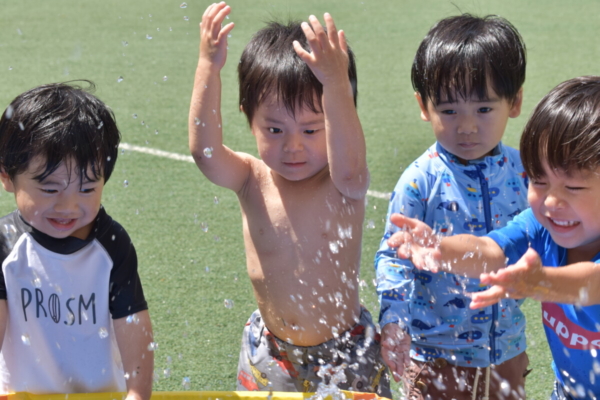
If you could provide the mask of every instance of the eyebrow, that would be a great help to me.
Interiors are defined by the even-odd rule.
[[[502,99],[498,97],[493,97],[495,98],[475,99],[469,99],[468,101],[475,103],[497,103],[501,101]],[[458,101],[451,102],[447,101],[440,101],[440,102],[435,105],[437,106],[444,105],[448,105],[458,103]]]
[[[323,122],[323,120],[319,118],[317,118],[311,120],[299,122],[295,120],[294,121],[299,124],[304,125],[311,125],[318,124]],[[280,124],[284,124],[285,123],[281,120],[274,118],[270,117],[266,117],[265,116],[264,121],[268,123]]]

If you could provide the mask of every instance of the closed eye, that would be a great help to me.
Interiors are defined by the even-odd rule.
[[[80,191],[82,193],[87,194],[95,192],[96,189],[94,188],[81,188]]]
[[[54,189],[46,189],[42,188],[40,189],[43,193],[52,194],[57,193],[58,191]]]
[[[454,110],[443,110],[442,109],[441,114],[448,115],[452,115],[456,114],[456,111]]]
[[[567,189],[571,191],[577,191],[587,189],[584,187],[578,187],[566,186]]]

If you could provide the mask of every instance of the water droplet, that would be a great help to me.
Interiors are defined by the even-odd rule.
[[[205,268],[205,272],[207,273],[210,272],[210,269],[207,265]]]
[[[155,135],[158,135],[159,134],[159,130],[155,130]]]
[[[125,380],[128,380],[130,378],[130,374],[126,372],[125,374],[124,372],[124,376]]]
[[[191,382],[189,377],[184,377],[182,381],[182,385],[185,390],[189,390],[191,387]]]
[[[180,8],[184,9],[187,8],[187,4],[188,3],[184,2],[180,5]]]
[[[119,76],[117,80],[118,83],[122,82],[124,79],[122,76]]]
[[[189,21],[189,17],[187,16],[185,16],[183,17],[184,21]]]
[[[150,342],[152,343],[149,343],[148,347],[148,351],[154,351],[158,349],[158,343],[154,342]]]
[[[132,314],[128,316],[127,315],[126,322],[128,324],[132,324],[130,323],[139,324],[139,316],[138,318],[137,314]]]
[[[42,287],[42,283],[40,278],[33,271],[34,277],[31,281],[32,285],[38,289]]]
[[[125,47],[128,46],[128,42],[126,41],[122,41],[122,45]]]
[[[124,180],[123,185],[126,189],[127,188],[129,184],[128,180]]]
[[[151,37],[148,33],[146,36],[146,39],[150,40],[153,39],[152,36]]]
[[[230,299],[225,299],[224,302],[224,306],[228,309],[232,309],[234,304],[234,301]]]
[[[112,235],[111,239],[113,242],[116,238],[116,236],[114,235]]]
[[[10,104],[6,109],[5,114],[6,119],[10,119],[12,117],[14,109],[13,108]]]
[[[29,346],[31,345],[30,340],[30,338],[28,334],[22,334],[21,337],[22,343],[27,346]]]
[[[366,224],[367,229],[375,229],[375,224],[373,220],[368,220],[367,225]]]
[[[206,147],[208,148],[204,148],[203,152],[205,156],[205,157],[210,158],[212,157],[213,149],[212,147]]]
[[[194,120],[194,121],[196,125],[200,125],[201,121],[200,119],[196,117]]]
[[[333,241],[329,243],[329,246],[331,253],[336,254],[340,253],[339,252],[339,246],[337,241]]]
[[[98,334],[101,339],[106,339],[109,335],[109,334],[106,328],[104,327],[100,327],[98,331]]]
[[[168,79],[169,78],[165,75],[163,78],[163,81],[167,81]]]
[[[213,202],[214,200],[214,204],[216,205],[219,204],[219,198],[216,196],[215,195]]]
[[[205,222],[201,222],[200,226],[203,232],[207,232],[208,230],[208,224]]]
[[[10,71],[14,68],[11,66],[9,66],[8,69]]]
[[[145,125],[145,121],[142,120],[141,123],[142,126]]]
[[[163,370],[163,374],[165,378],[169,378],[171,376],[171,372],[170,368],[167,368]]]
[[[134,113],[133,115],[132,113],[132,118],[137,119],[138,117],[138,115]]]

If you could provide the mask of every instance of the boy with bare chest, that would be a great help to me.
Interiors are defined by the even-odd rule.
[[[246,115],[261,158],[234,151],[223,145],[220,109],[220,71],[225,62],[227,50],[226,39],[234,24],[220,25],[232,9],[223,2],[208,7],[202,19],[200,53],[190,112],[190,148],[198,166],[211,182],[237,192],[241,207],[248,269],[259,308],[251,317],[244,330],[238,373],[238,390],[314,391],[328,373],[341,377],[340,388],[361,391],[374,391],[391,398],[386,370],[380,358],[379,338],[368,312],[359,305],[357,282],[360,264],[360,251],[366,192],[369,183],[364,136],[356,110],[356,74],[353,56],[347,45],[343,30],[338,32],[330,15],[325,15],[326,31],[312,15],[309,23],[270,24],[255,35],[245,49],[238,68],[240,85],[240,108]]]

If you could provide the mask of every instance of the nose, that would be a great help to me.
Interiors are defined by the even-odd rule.
[[[289,153],[293,153],[298,152],[303,150],[302,133],[299,132],[287,133],[284,140],[284,144],[283,151]]]
[[[463,115],[459,117],[458,124],[458,134],[467,134],[477,133],[478,129],[476,119],[474,116],[468,115]]]
[[[78,206],[77,197],[75,194],[67,193],[64,192],[57,196],[57,199],[54,205],[54,211],[59,213],[66,214],[74,212],[78,210]]]
[[[556,193],[552,192],[551,193],[547,193],[545,198],[544,201],[544,206],[550,210],[555,210],[560,208],[563,206],[563,202],[562,198]]]

